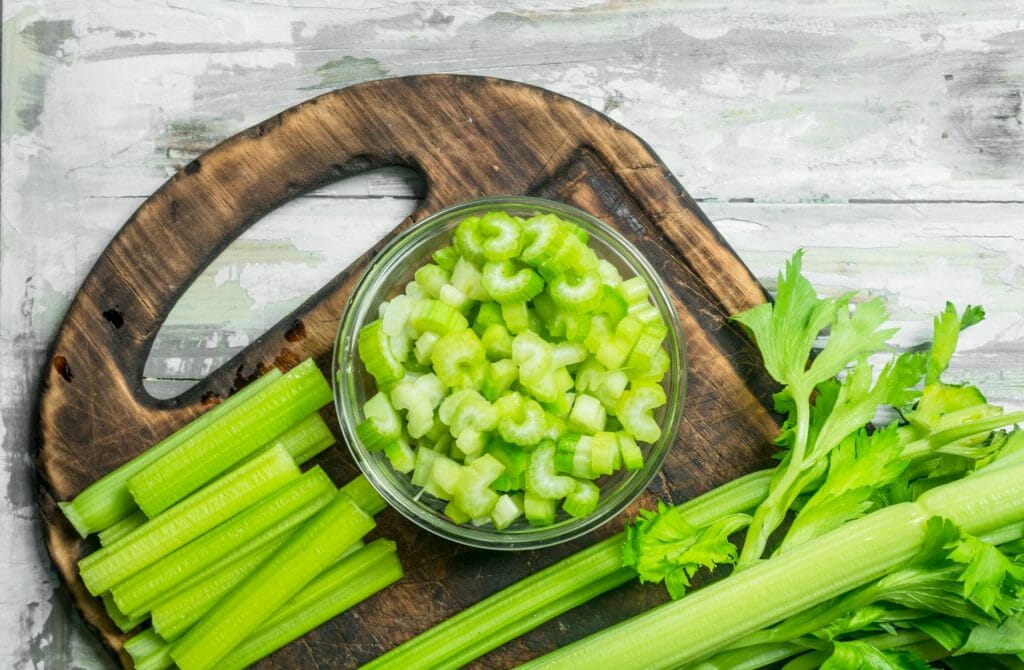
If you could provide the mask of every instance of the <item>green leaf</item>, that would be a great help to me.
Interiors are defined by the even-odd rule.
[[[947,369],[957,344],[960,331],[978,323],[984,318],[985,314],[983,307],[968,305],[963,314],[959,317],[954,305],[947,301],[944,311],[935,317],[933,327],[934,333],[927,367],[926,384],[937,382],[941,374]]]
[[[964,566],[960,578],[963,585],[964,598],[974,603],[987,613],[1005,615],[1020,610],[1024,605],[1024,567],[1014,563],[996,547],[978,538],[962,533],[960,540],[950,546],[949,559],[958,564]]]
[[[821,670],[923,670],[929,668],[927,662],[909,651],[889,651],[879,649],[866,642],[861,641],[835,642],[833,654],[820,666]]]
[[[935,616],[921,619],[910,622],[913,627],[927,634],[948,651],[958,650],[967,640],[971,627],[971,623],[959,619],[942,616]]]
[[[642,582],[664,582],[673,600],[682,597],[689,586],[691,577],[701,568],[714,569],[717,565],[736,562],[737,548],[728,540],[728,536],[749,524],[749,516],[744,514],[725,515],[706,526],[698,527],[691,524],[678,512],[678,508],[659,503],[657,513],[644,510],[628,529],[623,552],[624,565],[636,568]]]
[[[1024,655],[1024,613],[1019,613],[1006,619],[998,625],[979,625],[971,629],[966,642],[957,652],[957,654],[975,653]]]
[[[825,481],[801,509],[784,540],[780,550],[787,550],[815,538],[853,519],[858,518],[876,507],[876,492],[892,483],[904,473],[909,462],[900,457],[901,447],[896,425],[893,424],[870,435],[863,429],[846,437],[830,454],[828,474]]]
[[[732,317],[748,329],[756,341],[768,372],[776,381],[786,385],[796,385],[808,392],[815,384],[805,382],[808,376],[806,367],[816,338],[823,329],[831,325],[836,315],[837,303],[836,299],[819,299],[810,283],[801,273],[802,249],[787,263],[785,271],[779,274],[775,303],[763,304]],[[834,375],[825,375],[820,381]]]
[[[851,314],[848,305],[848,297],[837,300],[835,316],[827,342],[824,348],[814,360],[807,374],[815,385],[839,374],[852,362],[871,354],[885,349],[887,341],[898,329],[879,329],[889,317],[884,303],[879,297],[857,305]]]

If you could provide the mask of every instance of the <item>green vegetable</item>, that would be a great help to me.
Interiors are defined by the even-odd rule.
[[[90,593],[97,595],[107,590],[244,510],[301,475],[295,463],[283,447],[275,447],[241,466],[196,492],[165,512],[125,535],[113,543],[83,558],[79,563],[81,576]]]
[[[254,397],[281,377],[281,371],[273,369],[239,391],[136,457],[94,482],[71,501],[59,503],[59,507],[81,536],[104,530],[136,512],[138,508],[128,489],[127,481],[143,469],[197,434],[203,432]]]
[[[136,511],[107,528],[98,532],[97,537],[101,546],[108,546],[131,531],[145,523],[149,519],[140,511]]]
[[[151,518],[209,482],[330,401],[332,397],[330,387],[311,359],[307,359],[220,421],[193,435],[146,466],[128,480],[128,487],[140,508]]]
[[[346,495],[340,494],[325,507],[290,536],[283,547],[231,591],[182,637],[172,645],[171,655],[177,665],[184,670],[218,667],[218,663],[264,621],[304,587],[374,526],[373,519]]]

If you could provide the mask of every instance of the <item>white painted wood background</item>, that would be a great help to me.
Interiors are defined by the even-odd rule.
[[[928,336],[930,316],[947,299],[986,305],[990,319],[967,333],[953,373],[977,381],[997,403],[1024,408],[1024,3],[1020,1],[836,2],[505,1],[151,0],[8,0],[3,4],[2,183],[0,418],[4,495],[0,510],[0,668],[94,668],[111,664],[70,609],[41,547],[33,499],[31,424],[38,378],[50,340],[83,277],[111,237],[137,206],[181,165],[227,136],[318,93],[372,78],[428,72],[477,73],[519,80],[553,89],[603,111],[647,140],[704,208],[739,254],[770,289],[777,269],[797,247],[807,247],[806,267],[822,291],[855,289],[887,297],[905,345]],[[208,372],[276,321],[412,209],[421,186],[414,174],[384,171],[322,189],[269,215],[222,255],[176,307],[149,360],[147,386],[159,395],[173,395]]]

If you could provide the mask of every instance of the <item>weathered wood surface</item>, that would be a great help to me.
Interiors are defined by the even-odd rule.
[[[241,129],[322,91],[381,76],[452,71],[497,75],[544,86],[604,111],[647,141],[695,197],[739,255],[770,290],[780,262],[799,246],[808,247],[807,266],[828,290],[858,289],[887,295],[904,330],[900,342],[914,342],[926,333],[928,317],[947,297],[988,306],[991,319],[971,332],[953,367],[1005,404],[1024,408],[1024,259],[1021,91],[1024,85],[1023,8],[1015,2],[903,4],[847,0],[827,3],[594,3],[589,1],[501,3],[354,2],[339,10],[320,0],[212,3],[198,0],[131,2],[10,0],[3,5],[3,176],[0,197],[0,402],[5,494],[0,509],[5,548],[0,554],[0,667],[103,667],[109,662],[69,607],[42,552],[32,495],[30,418],[45,352],[74,292],[109,239],[148,194],[194,156]],[[275,212],[229,249],[178,304],[147,365],[147,388],[171,396],[254,339],[349,262],[342,249],[368,245],[414,209],[418,185],[396,174],[378,174],[336,185]],[[360,238],[342,232],[358,219]]]

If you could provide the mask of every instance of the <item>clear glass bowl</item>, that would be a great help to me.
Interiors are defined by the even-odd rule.
[[[346,442],[363,473],[386,500],[409,520],[442,537],[474,547],[509,550],[534,549],[566,541],[595,529],[619,514],[643,491],[657,473],[676,438],[683,407],[686,379],[686,350],[679,318],[661,279],[640,252],[614,229],[581,210],[554,201],[516,196],[476,199],[439,211],[400,234],[380,252],[355,288],[342,317],[335,345],[333,379],[335,407]],[[394,471],[382,452],[369,452],[356,435],[355,427],[363,419],[362,406],[377,389],[357,354],[358,330],[377,317],[380,303],[401,294],[417,268],[430,261],[432,252],[451,243],[454,229],[463,218],[499,209],[518,216],[551,213],[577,224],[590,233],[590,245],[598,255],[615,265],[625,279],[638,275],[643,276],[651,289],[650,297],[661,313],[669,330],[665,345],[672,361],[663,384],[668,402],[654,413],[662,428],[662,436],[655,445],[642,445],[646,465],[633,473],[623,469],[598,481],[602,496],[595,512],[584,518],[572,518],[560,510],[554,525],[533,528],[523,518],[501,532],[492,527],[455,524],[443,514],[444,503],[413,486],[409,476]]]

